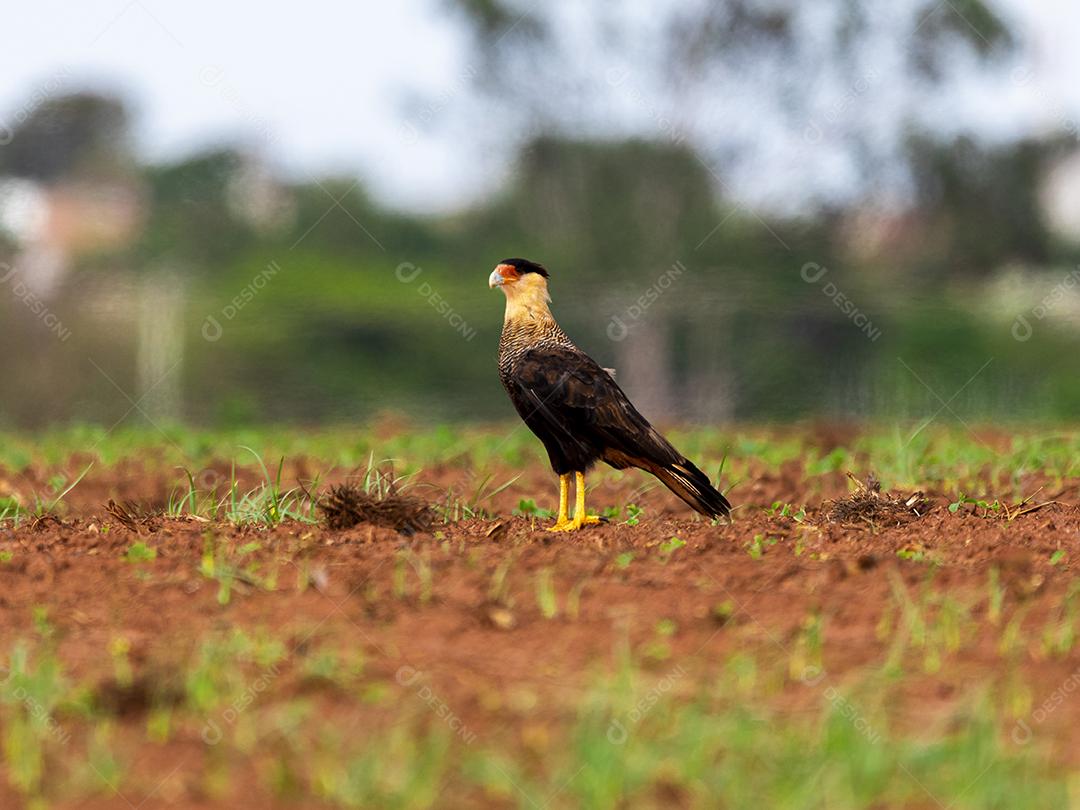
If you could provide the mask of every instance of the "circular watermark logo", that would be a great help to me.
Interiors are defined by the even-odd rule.
[[[629,332],[628,328],[621,318],[617,316],[613,316],[610,321],[607,327],[606,332],[609,339],[615,342],[620,342],[628,336]]]
[[[628,732],[624,725],[619,720],[612,720],[609,726],[606,736],[609,742],[614,745],[622,745],[628,740]]]
[[[224,75],[224,71],[220,66],[206,65],[201,68],[199,72],[199,80],[205,87],[215,87],[220,83]]]
[[[823,668],[815,665],[807,665],[803,670],[800,676],[800,680],[805,684],[812,686],[816,685],[824,679],[826,674]]]
[[[1014,743],[1018,745],[1025,745],[1031,741],[1033,733],[1029,725],[1023,720],[1018,720],[1010,735]]]
[[[421,268],[410,262],[401,262],[395,269],[395,274],[399,281],[403,283],[411,283],[423,272]]]
[[[1025,342],[1031,338],[1033,334],[1033,328],[1028,319],[1023,315],[1019,315],[1015,320],[1010,330],[1013,338],[1019,342]]]
[[[223,732],[216,722],[212,720],[208,720],[204,726],[200,736],[204,743],[212,746],[217,744],[223,739]]]
[[[216,342],[223,336],[223,328],[217,318],[211,315],[206,318],[203,324],[201,332],[204,339],[209,342]]]

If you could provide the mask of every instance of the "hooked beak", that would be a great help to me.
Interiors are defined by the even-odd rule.
[[[505,278],[501,273],[498,267],[489,275],[489,288],[494,288],[504,286],[506,282]]]

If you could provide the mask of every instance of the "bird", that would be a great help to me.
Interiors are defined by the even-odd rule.
[[[501,260],[489,276],[489,289],[501,288],[507,301],[498,352],[499,377],[517,413],[544,445],[553,471],[559,476],[559,506],[556,521],[548,531],[575,531],[601,520],[585,512],[585,473],[599,460],[617,469],[635,467],[651,473],[689,506],[706,517],[730,519],[731,503],[710,481],[708,477],[672,445],[637,410],[609,372],[578,348],[560,327],[549,309],[548,271],[542,264],[520,257]],[[575,477],[576,494],[574,515],[568,515],[571,474]]]

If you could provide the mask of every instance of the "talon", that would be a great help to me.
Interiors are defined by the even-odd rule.
[[[578,530],[587,525],[593,525],[607,522],[606,518],[586,514],[585,505],[585,487],[584,476],[583,472],[577,472],[577,500],[574,519],[568,516],[570,474],[560,474],[560,498],[558,515],[555,523],[545,530],[551,532],[569,532]]]
[[[564,521],[558,521],[554,524],[546,529],[548,532],[563,532],[572,531],[579,527],[572,521],[566,520]]]
[[[578,530],[587,525],[591,525],[606,522],[601,518],[594,516],[586,516],[580,519],[576,518],[565,521],[558,521],[546,531],[555,532],[569,532]]]

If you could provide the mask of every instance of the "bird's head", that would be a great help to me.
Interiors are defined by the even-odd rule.
[[[520,258],[508,258],[500,262],[489,276],[489,288],[501,288],[510,302],[520,301],[524,302],[531,301],[546,302],[550,301],[547,285],[548,271],[541,264]]]

